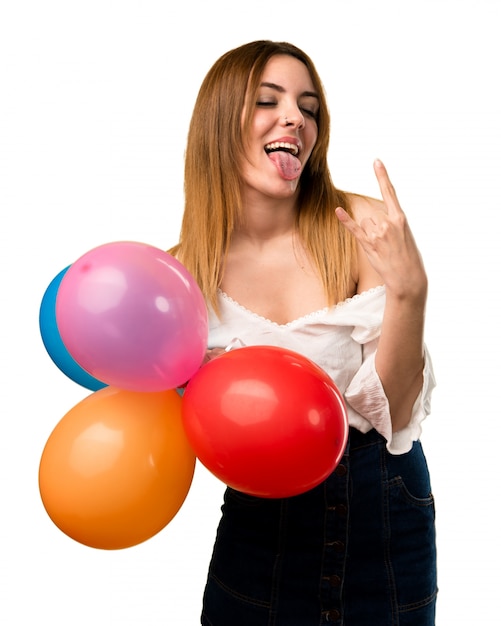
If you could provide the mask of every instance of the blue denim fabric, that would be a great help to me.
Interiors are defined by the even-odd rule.
[[[392,455],[387,452],[384,439],[373,430],[365,435],[351,428],[349,442],[343,459],[330,477],[315,489],[295,497],[283,499],[262,499],[227,489],[205,591],[201,623],[206,626],[316,626],[333,624],[347,626],[433,626],[435,622],[435,606],[437,590],[435,530],[435,511],[428,470],[420,442],[415,442],[411,451],[402,455]]]

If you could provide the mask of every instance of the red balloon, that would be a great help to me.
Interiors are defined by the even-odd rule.
[[[288,497],[302,493],[320,484],[335,468],[343,455],[348,435],[348,422],[346,409],[342,395],[330,377],[312,361],[294,351],[272,346],[248,346],[225,353],[207,363],[192,377],[183,395],[182,416],[187,437],[197,457],[208,470],[230,487],[251,495],[271,498]]]

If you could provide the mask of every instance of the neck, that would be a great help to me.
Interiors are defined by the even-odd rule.
[[[234,236],[243,239],[260,241],[274,238],[289,235],[296,230],[296,206],[295,199],[289,198],[281,200],[273,199],[264,202],[261,197],[259,202],[253,203],[247,202],[244,206],[242,221],[235,227]]]

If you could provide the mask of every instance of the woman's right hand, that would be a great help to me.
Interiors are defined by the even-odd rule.
[[[210,349],[207,350],[204,358],[202,363],[202,367],[204,365],[213,359],[227,352],[227,349],[218,347]]]

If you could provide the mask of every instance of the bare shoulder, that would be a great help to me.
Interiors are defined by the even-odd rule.
[[[356,280],[357,288],[357,293],[361,293],[379,285],[383,284],[382,277],[375,271],[361,245],[357,244],[358,251],[357,258],[357,276]],[[348,196],[354,220],[359,224],[365,219],[370,218],[378,211],[387,211],[384,203],[380,200],[366,196],[350,193]]]
[[[358,223],[374,214],[374,212],[381,211],[386,211],[386,207],[382,200],[359,194],[353,193],[349,193],[347,194],[353,214],[353,219]]]

